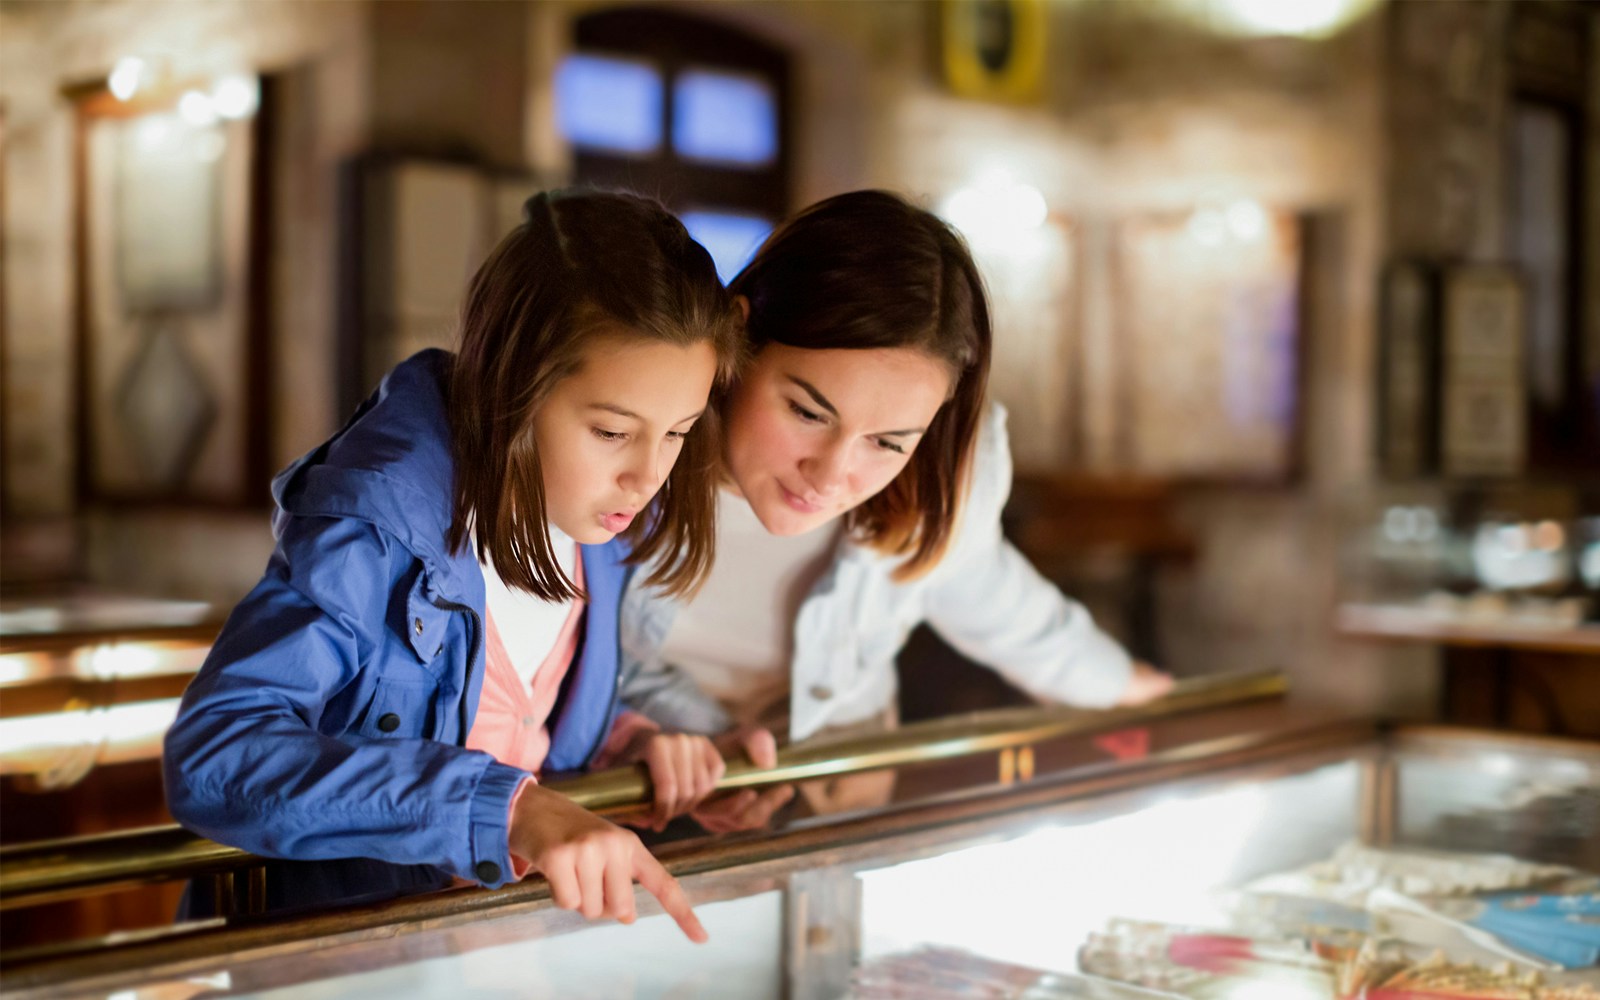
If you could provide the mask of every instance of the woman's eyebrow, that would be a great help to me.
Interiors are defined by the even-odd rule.
[[[802,389],[811,397],[815,404],[837,418],[839,414],[835,407],[813,386],[804,380],[792,375],[785,375],[787,379]],[[926,427],[878,432],[875,436],[886,437],[900,437],[916,435],[925,433]]]
[[[837,409],[812,385],[804,380],[792,375],[786,375],[787,379],[805,391],[819,407],[836,417],[839,415]]]

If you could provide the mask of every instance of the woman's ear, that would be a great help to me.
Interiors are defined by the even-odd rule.
[[[734,301],[740,311],[742,323],[748,324],[750,313],[750,302],[747,296],[741,295],[734,295]]]

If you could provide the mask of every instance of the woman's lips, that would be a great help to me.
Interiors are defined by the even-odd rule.
[[[779,481],[779,488],[782,496],[787,505],[797,512],[808,514],[820,512],[823,508],[823,504],[808,501],[789,490]]]
[[[622,532],[630,525],[634,517],[634,513],[623,513],[619,512],[600,515],[599,520],[601,524],[609,533],[616,534]]]

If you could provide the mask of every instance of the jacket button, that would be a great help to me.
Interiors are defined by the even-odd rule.
[[[825,701],[833,698],[833,691],[829,687],[819,684],[811,687],[809,691],[810,696],[815,700],[820,701]]]
[[[436,657],[442,653],[443,649],[443,644],[441,643],[436,649],[434,655]]]
[[[414,625],[413,625],[415,634],[420,636],[424,630],[423,620],[418,616],[414,621]]]
[[[501,870],[499,864],[486,860],[478,862],[474,870],[479,881],[483,883],[491,883],[498,882],[501,877]]]
[[[400,724],[400,717],[394,713],[386,713],[380,717],[377,724],[380,731],[387,733],[393,732],[399,728]]]

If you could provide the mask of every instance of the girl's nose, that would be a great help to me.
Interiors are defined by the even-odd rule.
[[[647,500],[655,494],[665,477],[662,467],[662,459],[657,449],[645,445],[635,449],[628,463],[624,468],[618,480],[620,486],[631,494],[636,494],[642,500]]]

